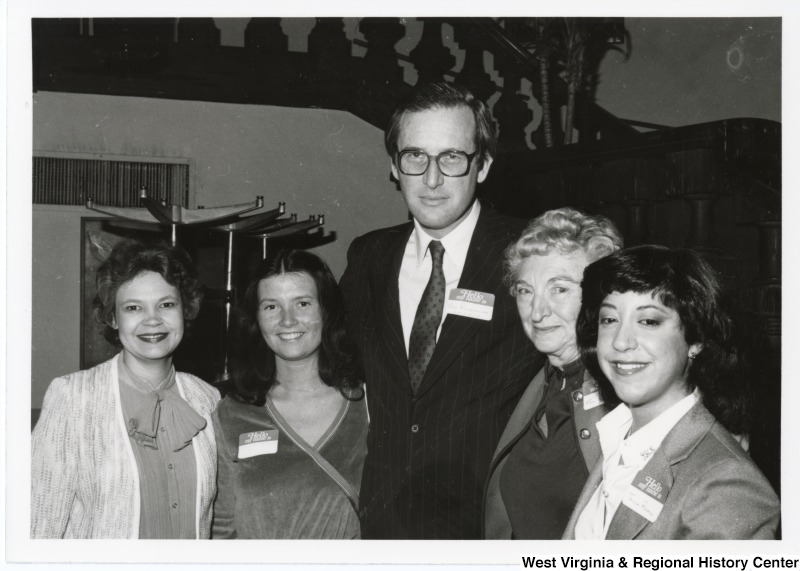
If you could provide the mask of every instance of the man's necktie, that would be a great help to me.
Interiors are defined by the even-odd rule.
[[[409,371],[412,390],[415,394],[421,384],[424,374],[435,348],[437,331],[442,319],[446,284],[443,269],[443,262],[444,248],[440,241],[431,241],[429,245],[432,259],[432,267],[430,279],[424,291],[416,313],[411,332],[409,346]]]

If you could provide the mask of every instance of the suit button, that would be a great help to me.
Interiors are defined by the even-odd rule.
[[[418,433],[420,428],[418,424],[413,424],[411,427],[411,432],[415,434]]]
[[[591,431],[585,428],[580,430],[579,434],[580,438],[585,440],[591,438]]]
[[[583,398],[583,396],[582,391],[578,390],[577,390],[572,393],[572,397],[575,402],[581,402]]]

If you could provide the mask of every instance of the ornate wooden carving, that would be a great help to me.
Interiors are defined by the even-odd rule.
[[[413,62],[418,73],[418,83],[424,83],[442,81],[446,72],[452,69],[456,61],[450,50],[443,45],[442,38],[442,26],[445,20],[441,18],[417,18],[424,23],[422,36],[419,43],[409,54],[409,59]]]
[[[354,63],[351,57],[352,45],[345,35],[344,22],[341,18],[315,18],[316,23],[308,38],[309,78],[310,87],[319,97],[320,105],[335,108],[347,108],[355,97]]]
[[[465,86],[477,97],[486,102],[497,91],[497,87],[489,74],[485,71],[484,62],[484,57],[486,42],[486,37],[485,33],[465,18],[452,19],[454,30],[454,39],[459,46],[465,50],[465,59],[461,70],[456,76],[456,83]]]
[[[366,18],[360,23],[360,28],[366,39],[368,46],[363,61],[363,70],[365,76],[372,84],[389,86],[403,82],[403,71],[398,62],[394,49],[395,44],[402,38],[405,32],[405,26],[396,18]]]
[[[403,80],[403,70],[399,64],[393,47],[405,34],[405,26],[396,18],[365,18],[359,26],[367,41],[367,50],[361,66],[361,74],[358,81],[357,102],[354,110],[358,115],[383,128],[386,124],[396,103],[410,88]]]
[[[251,18],[245,30],[245,48],[254,53],[274,55],[288,53],[288,37],[283,31],[281,24],[281,18]]]
[[[528,149],[526,141],[525,128],[533,120],[533,113],[528,107],[526,99],[521,93],[521,84],[522,74],[518,66],[507,58],[499,57],[499,72],[503,79],[503,87],[501,96],[495,105],[493,111],[499,127],[498,142],[501,152],[524,150]]]
[[[340,18],[315,18],[316,24],[309,34],[308,39],[308,53],[311,60],[318,62],[318,68],[323,69],[323,62],[337,62],[351,57],[352,46],[346,36],[344,29],[344,21]]]

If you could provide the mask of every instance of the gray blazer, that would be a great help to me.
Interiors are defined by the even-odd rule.
[[[650,478],[661,487],[663,506],[655,521],[651,522],[623,504],[616,510],[605,539],[774,539],[780,520],[779,500],[766,479],[732,435],[725,429],[701,403],[697,403],[672,429],[646,465],[634,478],[635,482]],[[570,519],[563,539],[574,539],[577,519],[602,481],[602,456],[593,469]]]
[[[529,427],[534,414],[544,396],[545,376],[544,366],[532,380],[523,394],[507,424],[494,453],[484,493],[483,512],[483,539],[511,539],[512,531],[508,515],[499,490],[500,474],[510,452]],[[584,397],[597,391],[597,384],[588,372],[584,372],[582,388],[572,393],[573,424],[587,470],[594,466],[601,454],[600,446],[595,425],[609,410],[604,403],[585,411],[582,405]],[[546,414],[537,425],[544,434],[548,433]]]

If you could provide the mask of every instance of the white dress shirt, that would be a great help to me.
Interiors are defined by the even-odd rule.
[[[604,539],[615,513],[638,472],[644,467],[667,435],[678,422],[699,400],[699,392],[695,390],[663,412],[657,417],[631,435],[627,436],[632,422],[631,412],[627,405],[621,404],[596,424],[603,456],[603,479],[576,522],[575,539]]]
[[[432,267],[432,259],[428,248],[429,242],[436,239],[425,232],[421,225],[414,219],[414,230],[409,237],[404,253],[398,279],[400,311],[406,350],[408,354],[410,336],[416,312],[426,286],[430,278]],[[443,258],[443,270],[446,282],[446,300],[451,289],[457,287],[463,271],[470,242],[481,210],[480,203],[476,200],[466,218],[457,226],[440,240],[445,250]],[[441,322],[437,331],[437,341],[441,330],[441,326],[447,315],[447,304],[445,304]]]

